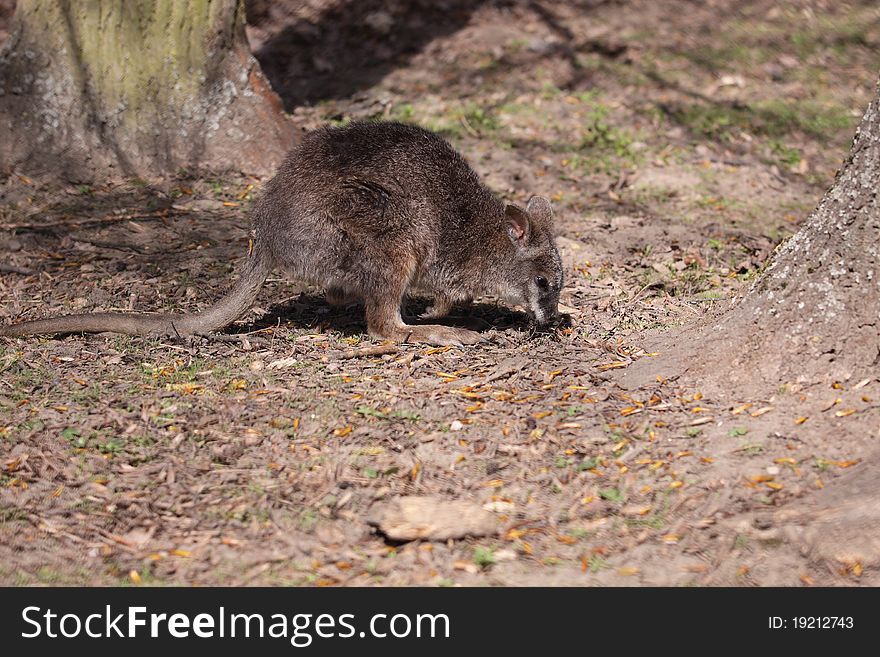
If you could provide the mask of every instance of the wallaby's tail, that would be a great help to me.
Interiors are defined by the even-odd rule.
[[[272,267],[272,258],[266,249],[255,245],[243,266],[240,276],[226,296],[204,311],[193,314],[138,314],[100,313],[72,315],[24,322],[0,328],[0,336],[13,337],[28,335],[88,332],[112,332],[133,335],[181,335],[205,334],[223,328],[242,315],[252,304]]]

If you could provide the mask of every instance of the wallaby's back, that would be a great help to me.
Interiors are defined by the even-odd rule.
[[[361,298],[376,285],[387,285],[377,273],[393,261],[409,272],[404,277],[416,276],[431,267],[453,243],[487,233],[487,223],[500,228],[505,206],[482,185],[477,175],[444,139],[414,125],[384,123],[354,123],[342,128],[326,128],[310,133],[285,161],[265,191],[266,198],[272,198],[271,211],[259,214],[255,228],[258,241],[266,243],[274,259],[296,278],[343,287]]]

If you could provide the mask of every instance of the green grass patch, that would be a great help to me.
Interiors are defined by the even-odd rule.
[[[845,130],[849,133],[855,121],[848,109],[835,103],[806,100],[797,101],[778,99],[751,102],[743,105],[700,103],[690,103],[668,108],[669,115],[676,121],[698,135],[711,139],[728,140],[738,129],[756,135],[770,137],[778,143],[780,139],[795,132],[800,132],[818,139],[834,140]],[[794,158],[794,151],[781,151],[789,160]]]

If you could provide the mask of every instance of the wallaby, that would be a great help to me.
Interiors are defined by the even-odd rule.
[[[475,344],[481,340],[479,332],[435,324],[405,324],[401,317],[401,302],[408,292],[433,296],[433,303],[421,319],[444,317],[455,303],[488,294],[522,307],[541,325],[556,317],[563,276],[561,260],[554,242],[550,201],[537,195],[530,199],[525,209],[502,202],[482,184],[477,174],[442,137],[416,126],[394,122],[355,122],[343,127],[325,127],[309,133],[290,152],[253,207],[253,240],[239,277],[228,294],[206,310],[192,314],[80,314],[25,322],[0,328],[0,336],[106,331],[129,334],[181,336],[210,333],[231,324],[251,307],[264,280],[276,265],[296,279],[325,288],[327,300],[335,305],[359,299],[364,303],[369,334],[382,339],[443,345]]]

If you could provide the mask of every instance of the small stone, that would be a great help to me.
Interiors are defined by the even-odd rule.
[[[458,420],[454,420],[450,425],[450,430],[453,431],[460,431],[464,428],[462,427],[464,426],[462,422]]]
[[[223,202],[219,200],[209,199],[196,199],[184,205],[189,209],[201,211],[212,211],[223,210],[224,208]]]
[[[475,574],[479,572],[479,568],[476,564],[466,561],[461,560],[454,562],[453,567],[457,570],[461,570],[466,572],[470,574]]]
[[[387,12],[379,10],[368,14],[364,19],[364,23],[377,32],[381,34],[388,34],[393,26],[395,21],[393,17]]]
[[[511,561],[516,560],[518,556],[516,552],[508,548],[507,548],[496,551],[494,554],[495,562]]]

